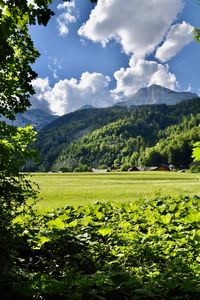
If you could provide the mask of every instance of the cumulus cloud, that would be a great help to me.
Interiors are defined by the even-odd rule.
[[[121,43],[123,49],[126,54],[133,54],[138,57],[143,57],[148,54],[153,52],[163,39],[172,23],[183,8],[183,0],[150,0],[146,1],[136,0],[126,0],[126,6],[123,0],[99,0],[91,13],[88,21],[79,29],[78,33],[83,37],[90,39],[95,42],[100,42],[104,46],[112,39],[114,39]]]
[[[176,24],[172,26],[171,27],[162,46],[158,48],[156,52],[156,56],[160,61],[165,62],[169,60],[173,57],[185,46],[190,43],[193,39],[193,31],[194,27],[184,21],[180,24]]]
[[[170,72],[169,67],[165,62],[170,59],[192,40],[192,25],[185,23],[172,25],[184,6],[184,0],[126,0],[126,6],[122,0],[98,0],[97,4],[91,12],[90,16],[87,22],[81,26],[78,32],[83,42],[87,38],[95,42],[99,42],[105,47],[108,42],[113,39],[120,43],[124,52],[131,57],[127,68],[122,68],[114,73],[114,77],[116,81],[116,87],[111,91],[109,87],[111,78],[100,73],[92,73],[86,72],[82,74],[80,81],[74,78],[61,80],[50,86],[48,79],[42,79],[40,78],[33,82],[36,93],[32,100],[33,106],[39,106],[48,107],[52,112],[60,115],[68,113],[75,110],[84,105],[90,104],[96,107],[103,107],[111,105],[118,101],[125,101],[131,96],[140,88],[148,86],[152,84],[157,84],[172,89],[177,89],[178,83],[175,75]],[[57,5],[58,10],[64,10],[57,19],[61,35],[67,35],[69,24],[76,21],[75,0],[72,1]],[[58,79],[57,68],[58,62],[53,62],[49,67],[53,73],[55,79]],[[153,60],[153,56],[160,60],[161,64]],[[149,54],[151,54],[151,60],[147,59]]]
[[[69,24],[74,23],[77,21],[76,13],[75,8],[75,0],[74,0],[70,2],[65,2],[61,4],[60,3],[57,7],[58,10],[64,10],[64,12],[59,15],[56,19],[56,21],[58,25],[59,33],[61,36],[65,36],[68,34],[69,30]]]
[[[75,0],[73,0],[69,2],[65,2],[58,4],[57,9],[63,9],[68,8],[66,9],[75,8]]]
[[[61,70],[62,70],[62,60],[60,60],[56,57],[53,57],[49,56],[48,58],[50,61],[49,65],[48,63],[48,68],[52,73],[54,79],[57,80],[59,79],[58,71]]]
[[[127,97],[131,96],[140,88],[148,86],[152,84],[157,84],[171,89],[175,89],[177,84],[175,75],[170,73],[168,65],[160,64],[154,61],[147,61],[141,58],[135,58],[132,56],[130,60],[128,69],[122,68],[114,73],[114,76],[117,82],[116,88],[112,92],[115,99],[120,99],[118,95],[123,95]]]
[[[184,0],[151,0],[147,1],[135,0],[126,0],[126,6],[122,0],[99,0],[97,4],[91,13],[88,21],[82,25],[78,32],[81,37],[87,38],[95,42],[99,42],[105,47],[110,40],[114,39],[120,43],[124,52],[131,56],[128,68],[122,68],[114,73],[116,81],[116,88],[112,91],[112,95],[116,101],[125,100],[125,98],[133,95],[139,88],[155,84],[161,85],[174,90],[179,86],[175,75],[171,73],[167,64],[163,64],[153,60],[147,60],[147,54],[155,55],[155,49],[165,40],[162,46],[157,49],[156,56],[161,62],[165,62],[171,58],[187,44],[192,40],[191,36],[192,26],[186,23],[171,25],[175,20],[184,7]]]
[[[84,72],[79,81],[73,78],[69,80],[70,79],[59,80],[52,88],[50,85],[48,79],[42,79],[40,78],[33,81],[33,85],[36,91],[36,95],[32,99],[32,104],[34,109],[39,105],[44,106],[48,105],[48,107],[54,114],[62,115],[70,112],[76,110],[82,106],[87,104],[92,105],[96,107],[103,107],[111,105],[114,103],[111,91],[109,89],[110,77],[104,75],[99,73],[92,73]]]
[[[40,109],[45,111],[51,113],[51,110],[49,106],[48,97],[49,94],[51,89],[50,88],[49,82],[48,78],[38,78],[32,81],[32,85],[35,91],[35,95],[33,97],[32,95],[31,102],[32,106],[30,107],[33,109]]]
[[[186,92],[192,92],[192,87],[190,83],[189,82],[188,88],[187,86]]]
[[[136,59],[131,57],[128,69],[122,68],[113,74],[116,80],[116,87],[114,90],[110,90],[109,83],[110,85],[111,78],[100,73],[91,73],[87,72],[83,73],[79,81],[75,78],[60,80],[51,87],[48,78],[39,78],[33,81],[33,86],[37,94],[32,97],[32,108],[38,108],[50,111],[55,114],[62,115],[74,111],[87,104],[92,105],[95,107],[103,107],[110,106],[119,101],[125,101],[136,92],[139,88],[153,84],[158,84],[171,89],[175,89],[177,83],[175,75],[170,73],[167,65],[158,64],[156,61],[146,61],[140,58]]]

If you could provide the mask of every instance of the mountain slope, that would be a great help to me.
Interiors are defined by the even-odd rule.
[[[137,91],[136,94],[127,101],[119,103],[117,103],[117,106],[125,106],[129,107],[133,105],[139,105],[158,104],[162,104],[164,103],[170,105],[175,104],[183,100],[190,99],[198,97],[197,94],[192,93],[188,92],[176,92],[166,88],[165,88],[155,84],[148,87],[142,88]]]
[[[67,166],[73,169],[80,164],[96,167],[100,165],[124,164],[127,156],[129,158],[134,153],[142,151],[147,147],[151,147],[158,143],[160,131],[165,129],[172,125],[176,125],[182,122],[183,118],[189,118],[200,113],[200,98],[195,99],[181,102],[175,105],[168,106],[164,104],[160,105],[151,105],[132,107],[128,108],[124,107],[115,107],[100,109],[88,109],[74,112],[59,118],[41,130],[38,135],[37,147],[40,153],[41,159],[41,163],[38,169],[42,171],[54,170],[58,171],[62,168]]]
[[[26,113],[21,113],[16,116],[16,120],[12,121],[5,118],[2,118],[0,119],[6,121],[7,124],[12,125],[19,127],[23,127],[27,125],[32,125],[35,129],[39,130],[46,126],[48,124],[55,120],[59,116],[52,115],[43,111],[44,110],[36,109],[32,109],[25,112]]]
[[[78,110],[76,111],[60,117],[48,125],[39,132],[36,147],[39,151],[42,163],[40,164],[39,169],[41,171],[46,171],[51,169],[52,165],[62,150],[75,140],[91,132],[96,129],[101,127],[109,123],[129,115],[129,111],[127,108],[113,107],[111,108],[103,108],[99,109],[95,108]]]
[[[200,114],[195,116],[190,116],[184,119],[180,124],[173,126],[168,127],[168,128],[160,133],[160,138],[154,146],[149,148],[147,147],[141,155],[141,161],[143,165],[152,165],[165,164],[167,163],[172,164],[181,168],[188,168],[192,161],[192,150],[194,143],[200,140]]]
[[[51,169],[56,171],[63,170],[67,171],[74,170],[80,171],[95,168],[116,167],[127,165],[130,167],[136,165],[152,165],[162,163],[171,163],[180,166],[188,167],[191,162],[192,144],[196,141],[200,139],[200,114],[184,114],[181,108],[182,105],[171,106],[159,105],[153,108],[151,107],[142,107],[139,111],[135,110],[131,116],[127,118],[118,120],[108,124],[99,129],[94,131],[72,143],[61,152]],[[155,149],[148,147],[152,147],[156,145]]]

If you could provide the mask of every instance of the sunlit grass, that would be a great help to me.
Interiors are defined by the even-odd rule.
[[[45,210],[68,205],[82,205],[99,201],[116,201],[114,202],[133,201],[139,198],[152,198],[158,196],[164,196],[168,195],[172,196],[183,195],[200,195],[200,174],[168,172],[132,172],[130,173],[89,173],[49,174],[45,173],[33,174],[32,180],[39,184],[42,198],[37,204],[38,210]]]

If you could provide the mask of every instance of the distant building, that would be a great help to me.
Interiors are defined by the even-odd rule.
[[[170,170],[174,170],[172,171],[176,170],[176,167],[174,165],[170,164],[169,166]]]
[[[200,161],[194,161],[196,162],[192,162],[190,165],[190,168],[196,166],[194,167],[199,167],[200,165]]]
[[[138,167],[137,167],[139,171],[148,171],[149,169],[149,168],[144,166],[140,166]]]
[[[100,169],[92,168],[92,172],[99,173],[106,173],[111,171],[108,169]]]
[[[170,171],[170,167],[167,165],[162,164],[160,165],[155,167],[151,167],[150,170],[151,171]]]
[[[177,172],[179,173],[183,173],[187,171],[184,169],[182,169]]]
[[[136,171],[141,171],[135,166],[128,169],[129,172]]]

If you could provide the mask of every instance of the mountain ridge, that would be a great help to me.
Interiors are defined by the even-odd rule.
[[[58,118],[58,116],[50,114],[40,109],[30,109],[23,113],[20,113],[16,115],[16,119],[13,121],[3,117],[1,117],[1,120],[6,122],[8,125],[12,125],[18,127],[23,127],[27,125],[32,125],[36,130],[40,130],[47,125],[53,121]]]
[[[159,85],[153,84],[148,87],[144,87],[139,89],[135,94],[126,101],[116,103],[115,106],[124,106],[129,107],[135,105],[144,105],[161,104],[165,104],[172,105],[184,100],[188,100],[191,99],[196,98],[199,96],[197,94],[189,92],[179,92],[163,87]]]
[[[69,149],[72,159],[75,163],[74,166],[80,163],[84,163],[87,156],[87,163],[94,166],[98,166],[108,162],[107,158],[97,159],[102,149],[106,149],[104,154],[108,156],[113,144],[118,143],[112,155],[109,165],[119,160],[116,156],[120,147],[124,146],[119,163],[123,165],[123,156],[125,157],[126,139],[133,139],[131,143],[133,142],[132,151],[135,149],[134,143],[138,145],[137,151],[143,151],[145,147],[153,146],[158,138],[159,130],[163,130],[169,126],[178,124],[184,118],[190,117],[191,115],[195,117],[200,111],[200,98],[182,101],[174,105],[158,104],[160,105],[146,105],[126,107],[115,107],[87,109],[76,111],[60,117],[42,129],[38,134],[38,139],[36,143],[37,148],[41,156],[41,164],[36,168],[40,171],[46,171],[53,170],[52,168],[63,151],[66,157],[68,156],[68,151],[64,149]],[[56,163],[56,170],[65,165],[65,157],[61,164]],[[91,134],[95,132],[88,141],[87,136]],[[76,147],[73,149],[73,143],[76,143]],[[103,136],[102,141],[102,135],[97,135],[102,132]],[[86,145],[89,140],[90,146]],[[79,146],[81,146],[81,151],[79,151]],[[101,139],[102,143],[98,144]],[[94,152],[97,154],[93,157]],[[93,155],[89,155],[90,151]],[[75,159],[74,155],[78,156]],[[93,137],[95,141],[93,144]],[[99,144],[99,150],[97,149]]]

